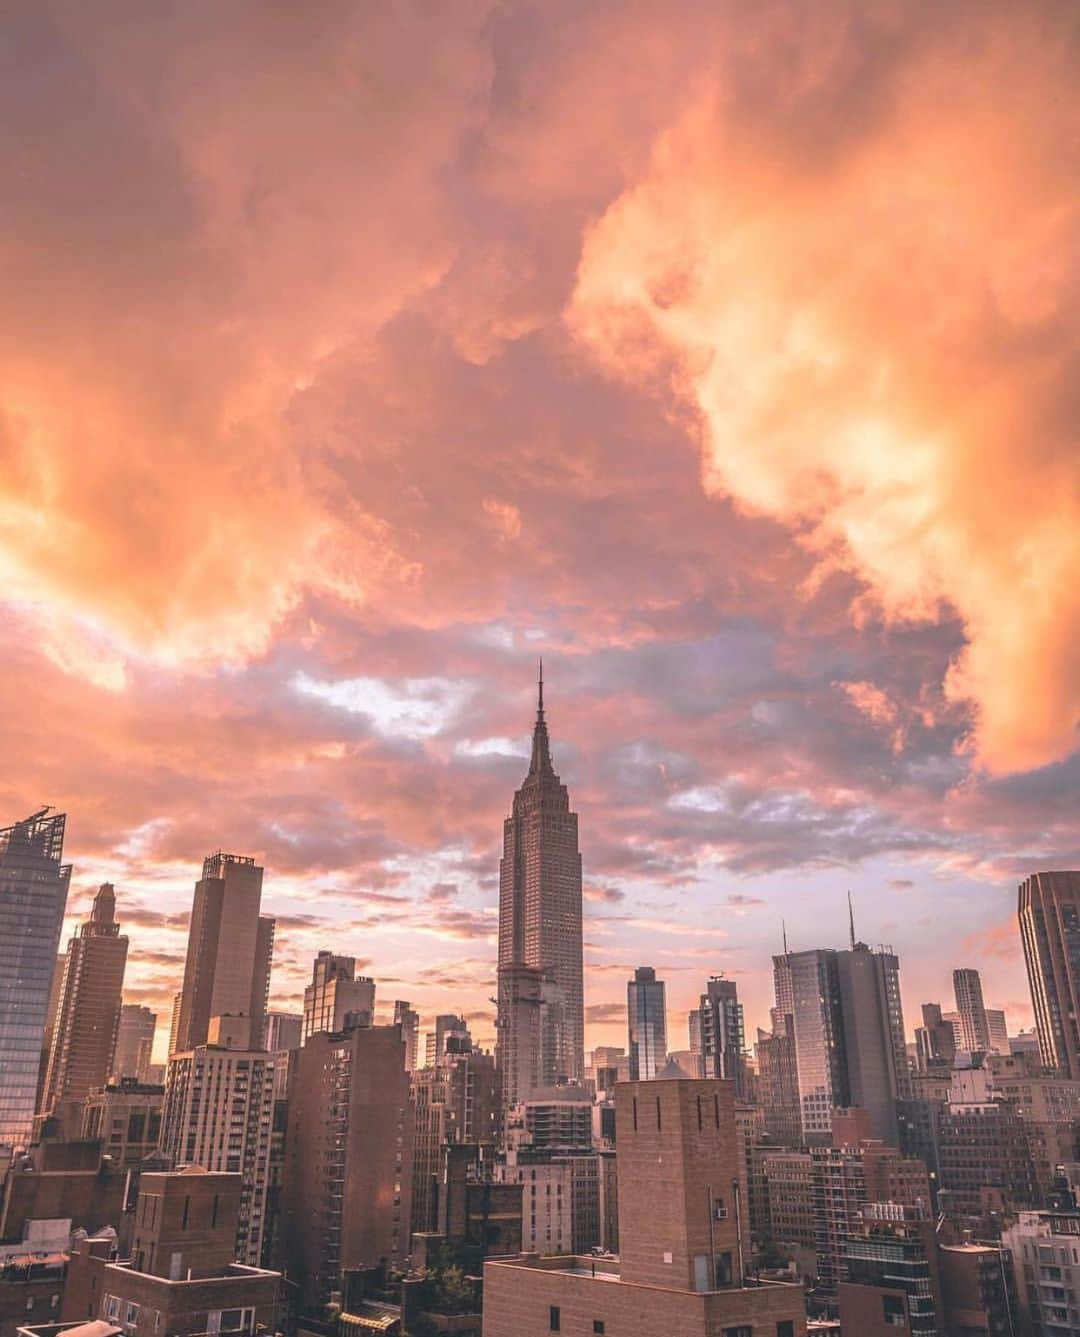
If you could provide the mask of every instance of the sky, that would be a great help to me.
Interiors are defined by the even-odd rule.
[[[222,847],[265,864],[264,910],[278,917],[271,1004],[294,1010],[319,948],[351,953],[377,981],[381,1015],[405,997],[423,1013],[462,1011],[490,1043],[501,822],[525,770],[540,655],[554,759],[579,815],[585,879],[587,1045],[624,1037],[626,977],[648,963],[667,981],[670,1048],[686,1048],[685,1014],[712,972],[736,978],[751,1030],[766,1021],[783,921],[791,948],[846,945],[849,890],[860,937],[899,952],[908,1029],[926,999],[951,1004],[951,969],[975,965],[1014,1031],[1031,1020],[1014,912],[1017,882],[1032,870],[1080,866],[1080,245],[1080,8],[1052,1],[791,0],[712,5],[666,0],[410,3],[13,0],[0,27],[0,664],[0,814],[10,822],[49,802],[69,814],[70,928],[107,878],[131,938],[125,998],[154,1006],[164,1029],[180,980],[193,885],[205,854]]]

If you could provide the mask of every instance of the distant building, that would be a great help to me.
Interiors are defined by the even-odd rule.
[[[539,1043],[539,1071],[535,1085],[552,1085],[560,1081],[581,1082],[584,1076],[584,1033],[581,857],[578,848],[578,818],[570,809],[567,789],[553,769],[543,702],[543,681],[541,675],[529,770],[513,799],[512,812],[504,822],[500,880],[498,966],[497,1061],[501,1070],[511,1074],[504,1082],[504,1098],[510,1103],[527,1097],[534,1063],[532,1053],[525,1060],[516,1052],[519,1045]],[[533,1020],[526,1018],[528,1012],[542,1013]]]
[[[922,1007],[922,1026],[915,1031],[917,1062],[920,1073],[926,1073],[934,1069],[951,1069],[957,1049],[953,1024],[945,1019],[940,1004],[926,1002]]]
[[[634,1333],[636,1337],[661,1337],[764,1332],[782,1337],[802,1337],[807,1327],[801,1286],[744,1282],[745,1226],[739,1192],[732,1089],[726,1081],[658,1081],[620,1084],[617,1090],[619,1260],[589,1258],[578,1255],[489,1260],[485,1266],[483,1337],[545,1337],[552,1332]]]
[[[37,1100],[48,1005],[57,963],[57,952],[65,910],[71,869],[62,863],[66,816],[45,809],[0,831],[0,1072],[0,1147],[23,1148],[30,1143]]]
[[[252,858],[217,852],[204,859],[201,879],[196,883],[190,921],[183,985],[170,1052],[186,1052],[209,1041],[211,1019],[219,1017],[243,1018],[248,1034],[236,1037],[244,1048],[255,1049],[262,1044],[269,986],[275,920],[260,914],[263,871]]]
[[[136,1167],[156,1150],[159,1144],[165,1087],[156,1084],[142,1083],[134,1078],[126,1077],[88,1095],[83,1108],[80,1136],[84,1139],[100,1141],[103,1152],[112,1158],[114,1164],[127,1168]]]
[[[342,1033],[317,1032],[291,1057],[281,1227],[283,1254],[289,1276],[298,1286],[302,1310],[310,1313],[340,1288],[344,1268],[402,1265],[409,1251],[414,1129],[410,1085],[399,1027],[391,1026],[357,1027]]]
[[[976,969],[965,968],[954,970],[953,978],[957,1012],[959,1013],[963,1040],[962,1048],[969,1052],[987,1052],[991,1049],[988,1023],[979,973]]]
[[[792,1018],[803,1139],[809,1144],[823,1144],[831,1138],[832,1110],[856,1105],[868,1111],[874,1135],[893,1146],[899,1138],[895,1103],[910,1093],[909,1069],[900,994],[898,957],[885,950],[872,951],[865,943],[854,943],[851,950],[810,950],[773,957],[777,1015]]]
[[[425,1066],[432,1066],[449,1051],[463,1052],[471,1049],[472,1041],[465,1019],[455,1014],[440,1014],[434,1018],[434,1030],[425,1036]]]
[[[1055,1068],[1071,1079],[1080,1079],[1080,1030],[1076,1019],[1080,1016],[1080,877],[1080,871],[1052,871],[1033,874],[1020,885],[1018,897],[1018,917],[1042,1059],[1047,1067]]]
[[[394,1000],[394,1024],[400,1027],[405,1049],[406,1070],[411,1073],[417,1070],[419,1059],[419,1013],[412,1008],[407,1000]]]
[[[355,975],[355,958],[321,950],[313,963],[312,983],[305,988],[302,1039],[304,1043],[314,1034],[326,1032],[335,1033],[356,1025],[371,1026],[374,1021],[376,984],[373,978]]]
[[[157,1020],[157,1015],[149,1008],[141,1005],[124,1003],[121,1007],[110,1080],[117,1082],[124,1078],[131,1078],[142,1083],[149,1079]]]
[[[735,982],[718,975],[710,977],[705,993],[701,996],[699,1009],[700,1023],[700,1038],[704,1076],[731,1080],[735,1083],[736,1095],[741,1099],[746,1097],[744,1017]]]
[[[657,978],[653,967],[639,967],[627,985],[629,1075],[631,1080],[650,1080],[658,1075],[666,1060],[667,1046],[665,984]]]
[[[44,1111],[54,1111],[64,1102],[82,1103],[91,1091],[105,1085],[111,1072],[121,1010],[122,990],[128,943],[115,919],[115,896],[112,884],[104,883],[95,896],[91,915],[70,941],[67,952],[44,1087],[42,1103]]]
[[[1008,1034],[1006,1016],[1004,1010],[987,1008],[986,1013],[990,1051],[1004,1055],[1010,1054],[1010,1046]]]
[[[303,1014],[274,1011],[267,1013],[263,1042],[263,1048],[272,1051],[284,1051],[299,1048],[302,1042]]]

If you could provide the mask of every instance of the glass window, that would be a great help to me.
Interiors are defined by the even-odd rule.
[[[561,1332],[561,1312],[559,1306],[549,1306],[549,1329],[553,1332]]]

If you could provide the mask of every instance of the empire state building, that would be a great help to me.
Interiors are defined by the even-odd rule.
[[[511,814],[504,823],[500,881],[497,1053],[507,1105],[526,1099],[538,1088],[582,1080],[584,1071],[582,901],[582,870],[578,842],[578,818],[570,809],[568,792],[553,768],[544,712],[542,666],[529,772],[514,796]]]

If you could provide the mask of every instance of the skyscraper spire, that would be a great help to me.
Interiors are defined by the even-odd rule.
[[[852,899],[850,889],[847,894],[849,918],[850,947],[853,952],[856,946],[856,942],[853,913]]]
[[[534,727],[532,750],[529,771],[530,775],[546,773],[553,774],[548,733],[544,716],[542,658],[539,665],[537,715]]]

